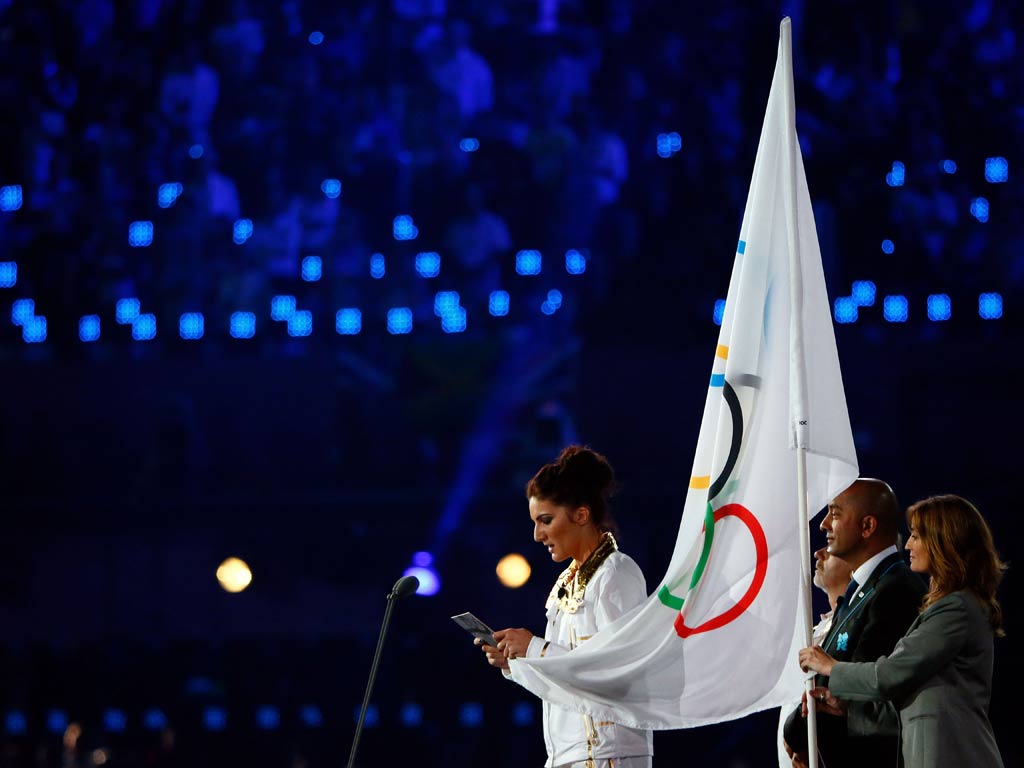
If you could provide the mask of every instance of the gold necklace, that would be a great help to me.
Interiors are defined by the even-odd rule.
[[[562,611],[568,613],[576,613],[584,599],[586,587],[596,571],[610,555],[618,549],[613,535],[609,532],[604,532],[598,545],[582,564],[574,562],[560,576],[553,587],[546,603],[546,608],[557,602]]]

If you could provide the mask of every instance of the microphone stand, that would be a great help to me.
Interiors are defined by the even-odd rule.
[[[387,604],[382,625],[370,671],[369,678],[367,685],[351,747],[347,768],[354,768],[354,763],[364,722],[377,672],[384,642],[394,605],[395,599],[407,596],[416,590],[419,584],[418,580],[412,576],[407,576],[398,581],[391,592],[387,597]]]

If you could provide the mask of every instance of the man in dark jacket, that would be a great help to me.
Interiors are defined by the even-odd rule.
[[[923,599],[925,584],[906,565],[898,549],[901,514],[895,495],[887,484],[879,480],[860,478],[832,501],[820,526],[826,535],[829,553],[846,561],[853,569],[853,580],[837,606],[830,629],[820,646],[838,661],[875,661],[880,656],[889,654],[917,616]],[[818,713],[818,747],[825,766],[835,768],[874,765],[897,765],[899,760],[898,721],[888,702],[850,702],[844,717]],[[788,748],[806,763],[806,724],[798,707],[787,719],[784,735]]]

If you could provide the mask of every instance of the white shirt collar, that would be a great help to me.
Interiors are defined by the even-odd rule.
[[[863,586],[871,576],[878,565],[887,557],[898,552],[896,545],[892,545],[878,553],[862,564],[853,572],[853,577],[856,581],[859,588]]]

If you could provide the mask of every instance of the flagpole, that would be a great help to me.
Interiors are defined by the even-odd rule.
[[[780,46],[783,63],[783,99],[786,124],[784,147],[786,167],[783,176],[784,193],[783,200],[787,216],[787,239],[790,273],[790,361],[790,408],[796,448],[798,513],[800,522],[801,556],[801,586],[803,590],[805,645],[811,646],[813,620],[812,611],[811,576],[806,454],[809,434],[806,389],[806,371],[803,338],[803,291],[797,214],[796,161],[798,148],[796,132],[792,56],[791,19],[785,16],[780,25]],[[807,707],[808,751],[809,768],[818,768],[816,710],[811,692],[815,681],[810,677],[805,682]]]
[[[806,449],[798,446],[797,455],[798,504],[800,517],[802,576],[801,581],[804,592],[805,644],[809,647],[812,643],[812,624],[813,618],[811,606],[809,534],[806,465]],[[807,722],[808,764],[810,768],[817,768],[817,730],[815,700],[811,694],[814,683],[813,676],[804,681],[808,711]]]

